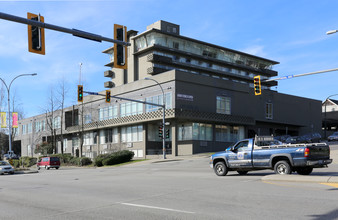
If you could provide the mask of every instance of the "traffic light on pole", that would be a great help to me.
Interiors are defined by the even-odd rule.
[[[162,138],[163,138],[163,127],[161,124],[159,127],[159,137]]]
[[[111,101],[111,91],[110,90],[106,90],[106,96],[105,97],[106,101],[105,99],[106,103],[110,103]]]
[[[127,51],[127,46],[122,45],[115,43],[114,44],[114,68],[118,68],[125,69],[127,68],[127,57],[126,59]],[[114,39],[120,41],[126,42],[127,40],[127,28],[124,26],[116,24],[114,24]]]
[[[256,76],[254,78],[254,89],[255,95],[261,95],[261,84],[260,75]]]
[[[170,136],[170,130],[168,129],[166,129],[166,138],[167,140]]]
[[[83,86],[82,85],[78,85],[78,102],[83,102]]]
[[[45,39],[44,28],[37,27],[37,26],[28,25],[28,46],[29,52],[37,53],[38,54],[45,55]],[[27,19],[32,20],[38,21],[40,22],[44,22],[44,17],[42,16],[30,13],[27,13]]]

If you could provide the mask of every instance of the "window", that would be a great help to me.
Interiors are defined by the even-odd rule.
[[[74,148],[79,146],[79,138],[78,137],[74,137],[73,139],[72,137],[72,147]]]
[[[179,43],[177,42],[173,42],[173,48],[175,49],[179,49]]]
[[[239,140],[244,138],[244,127],[240,126],[221,125],[215,125],[215,137],[216,141],[221,142],[235,142]]]
[[[143,126],[141,125],[135,125],[137,126],[132,126],[122,127],[121,130],[121,142],[136,142],[143,141]]]
[[[142,103],[134,102],[128,102],[120,104],[120,117],[123,117],[133,115],[142,114],[143,112],[143,105]]]
[[[32,123],[29,123],[27,126],[27,131],[28,135],[30,133],[32,133]]]
[[[185,140],[197,140],[212,141],[213,133],[212,125],[211,124],[197,123],[186,123],[179,126],[178,133],[178,140],[182,141]]]
[[[64,139],[63,142],[63,152],[66,152],[67,150],[67,139]]]
[[[61,127],[61,118],[62,117],[58,116],[54,118],[53,128],[56,129],[62,128]]]
[[[266,103],[266,110],[265,115],[266,119],[273,119],[273,104],[271,103]]]
[[[85,132],[84,135],[84,145],[92,145],[97,143],[96,138],[97,140],[97,132]]]
[[[216,99],[216,111],[217,113],[226,114],[231,114],[231,98],[229,97],[217,96]]]
[[[84,123],[86,124],[91,123],[91,114],[87,114],[89,115],[85,115],[84,118]]]
[[[146,98],[146,102],[150,103],[159,104],[157,105],[162,105],[163,103],[162,96],[164,95],[157,95],[159,96],[155,96]],[[166,109],[171,109],[172,107],[172,98],[171,93],[166,93],[165,96],[165,101]],[[146,112],[150,112],[159,110],[161,107],[153,105],[146,105]]]
[[[117,141],[117,128],[112,128],[114,129],[110,129],[100,130],[100,144],[113,143],[117,143],[118,139]]]
[[[115,104],[114,106],[110,106],[99,109],[99,119],[100,121],[105,120],[116,118],[118,117],[117,107]]]

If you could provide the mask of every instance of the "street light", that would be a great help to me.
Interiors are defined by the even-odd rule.
[[[327,127],[326,116],[326,109],[327,101],[330,97],[337,96],[338,94],[334,94],[329,96],[325,99],[325,107],[324,122],[324,137],[325,139],[327,135],[326,132],[327,128],[325,127]]]
[[[12,79],[8,87],[6,83],[1,77],[0,80],[2,81],[6,88],[8,93],[8,116],[9,138],[9,150],[8,154],[11,155],[12,153],[12,145],[11,128],[11,122],[10,105],[10,89],[12,84],[14,80],[22,76],[36,76],[37,74],[38,73],[35,73],[31,74],[23,74],[19,75]]]
[[[163,106],[162,104],[163,114],[162,125],[163,131],[162,144],[163,155],[163,159],[166,159],[166,155],[165,142],[165,138],[166,138],[164,134],[165,132],[165,98],[164,91],[160,83],[154,79],[146,77],[146,78],[143,79],[147,80],[151,80],[158,84],[159,85],[161,89],[163,98],[162,97],[163,101]]]
[[[328,35],[333,34],[337,32],[338,32],[338,30],[329,30],[331,31],[327,31],[326,34]]]

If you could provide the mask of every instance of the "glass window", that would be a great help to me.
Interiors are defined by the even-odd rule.
[[[217,96],[216,99],[216,111],[217,113],[226,114],[231,114],[231,98],[229,97]]]
[[[121,142],[136,142],[143,141],[143,126],[141,125],[137,125],[133,126],[123,127],[121,129]],[[117,132],[116,130],[116,134],[117,136]]]

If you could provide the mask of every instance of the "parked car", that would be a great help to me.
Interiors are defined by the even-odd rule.
[[[37,167],[39,171],[40,167],[44,167],[45,169],[56,168],[54,169],[59,169],[60,165],[60,159],[57,157],[44,157],[40,159],[39,160],[37,163]]]
[[[285,143],[290,144],[294,144],[299,143],[299,137],[297,136],[290,136],[292,137],[288,137],[285,141]]]
[[[300,142],[303,143],[317,143],[321,141],[321,135],[318,133],[309,133],[311,134],[307,134],[300,137]]]
[[[330,141],[338,141],[338,132],[335,132],[327,138],[329,142]]]
[[[14,170],[13,166],[11,166],[8,162],[4,161],[0,161],[0,174],[3,175],[4,173],[13,174],[14,174]]]

